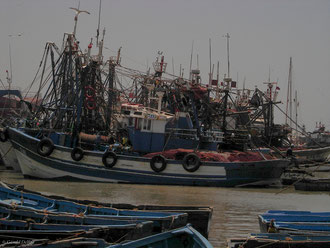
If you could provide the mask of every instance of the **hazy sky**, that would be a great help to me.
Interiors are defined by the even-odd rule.
[[[212,42],[212,64],[219,60],[221,74],[226,73],[226,41],[223,36],[227,33],[231,35],[230,44],[231,76],[236,80],[238,75],[239,86],[242,87],[243,78],[246,77],[246,87],[253,89],[257,85],[261,88],[266,88],[262,83],[268,81],[269,67],[271,68],[271,81],[279,81],[280,99],[285,102],[289,67],[289,57],[293,56],[293,84],[297,91],[300,104],[299,115],[299,123],[306,125],[309,131],[314,129],[316,121],[322,121],[330,130],[330,0],[170,0],[102,0],[101,27],[106,29],[104,56],[112,56],[122,46],[122,65],[145,71],[155,59],[158,51],[163,51],[168,65],[168,72],[172,74],[172,58],[174,59],[175,73],[179,74],[179,64],[184,68],[186,78],[189,69],[191,46],[194,40],[194,52],[193,67],[196,67],[196,55],[199,55],[199,66],[202,72],[202,79],[206,84],[209,70],[209,38]],[[0,0],[0,59],[0,80],[6,81],[6,69],[9,69],[9,43],[11,44],[13,79],[13,84],[24,89],[31,83],[41,59],[45,43],[52,40],[60,47],[64,32],[73,32],[74,11],[68,8],[78,6],[79,0]],[[86,48],[91,38],[95,37],[98,20],[99,0],[80,0],[80,9],[88,10],[92,15],[80,14],[78,23],[77,36],[82,48]],[[284,116],[277,118],[278,123],[284,123]],[[280,108],[285,109],[284,102]],[[14,36],[22,32],[20,37]]]

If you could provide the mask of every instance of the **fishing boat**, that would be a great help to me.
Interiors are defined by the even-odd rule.
[[[260,161],[230,162],[202,161],[196,154],[192,152],[186,155],[182,160],[166,159],[162,156],[156,156],[152,158],[141,156],[137,154],[117,154],[111,151],[83,151],[84,155],[79,162],[72,159],[73,148],[57,145],[50,139],[39,139],[31,136],[18,129],[12,128],[8,128],[8,135],[14,148],[24,176],[28,177],[46,179],[67,179],[67,178],[98,182],[138,183],[143,184],[183,185],[196,186],[234,186],[252,184],[268,185],[278,182],[284,170],[288,165],[290,161],[283,159],[261,160]],[[159,168],[154,169],[157,165]]]
[[[125,93],[115,88],[117,68],[127,74],[127,68],[120,66],[120,49],[117,57],[104,62],[102,53],[104,36],[97,44],[98,55],[91,55],[92,43],[88,46],[87,53],[81,50],[75,32],[65,34],[61,51],[54,43],[47,43],[45,50],[46,55],[41,64],[46,67],[49,58],[52,66],[48,81],[40,85],[46,88],[46,92],[33,116],[38,123],[26,123],[30,128],[19,128],[9,127],[0,134],[8,137],[15,151],[22,172],[25,177],[60,180],[68,178],[78,180],[101,182],[171,185],[204,186],[247,186],[256,185],[260,186],[279,185],[280,177],[290,161],[286,159],[263,156],[256,152],[251,158],[250,153],[242,154],[231,160],[219,160],[218,148],[222,145],[224,136],[230,136],[225,123],[230,117],[227,110],[228,89],[226,91],[223,105],[209,100],[207,87],[201,85],[199,71],[195,70],[190,81],[179,78],[172,80],[163,80],[162,75],[165,71],[166,64],[161,53],[154,64],[155,71],[154,75],[144,74],[139,93],[140,102],[123,102]],[[152,154],[175,149],[189,149],[174,158],[168,158],[163,154]],[[213,117],[224,125],[220,131],[213,122]],[[38,130],[38,134],[30,134],[31,127]],[[59,55],[58,59],[53,58],[55,53]],[[107,72],[102,68],[107,64]],[[210,109],[210,103],[215,109]],[[132,146],[125,146],[128,142]],[[42,73],[41,78],[46,77]],[[244,159],[240,159],[243,154]]]
[[[294,186],[296,190],[309,191],[330,191],[330,179],[326,178],[305,178],[294,184]]]
[[[178,247],[184,247],[207,248],[211,248],[213,247],[206,238],[205,238],[189,225],[184,227],[155,235],[138,240],[130,242],[119,244],[109,246],[109,248],[139,248],[148,247],[153,248]]]
[[[7,126],[14,126],[16,127],[20,125],[21,118],[26,117],[29,111],[28,107],[29,101],[22,96],[22,92],[18,89],[8,88],[10,89],[4,89],[0,90],[0,129],[1,129]],[[21,171],[17,160],[15,152],[9,140],[4,136],[0,136],[0,155],[3,162],[6,168],[6,169],[10,169],[16,172],[20,172]],[[8,74],[7,76],[7,80],[10,80]]]
[[[2,187],[0,187],[0,204],[7,207],[12,208],[27,209],[37,211],[47,211],[53,213],[67,213],[84,215],[92,217],[109,218],[119,220],[128,220],[132,221],[137,220],[152,221],[154,222],[153,229],[156,232],[167,230],[182,226],[187,223],[187,214],[183,213],[174,213],[158,212],[126,210],[121,210],[113,208],[92,206],[75,203],[70,201],[56,200],[30,193],[25,193]]]

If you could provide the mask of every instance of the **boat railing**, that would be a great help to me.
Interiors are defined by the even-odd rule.
[[[188,139],[198,139],[197,134],[197,129],[187,129],[171,128],[167,128],[166,130],[166,134],[168,134],[172,136],[172,137]]]
[[[209,130],[207,131],[203,131],[201,134],[202,139],[203,141],[212,142],[221,142],[223,141],[224,133],[221,131],[213,130]]]

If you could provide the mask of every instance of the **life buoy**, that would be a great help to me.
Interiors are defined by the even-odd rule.
[[[95,96],[95,90],[94,88],[90,86],[86,86],[85,89],[85,96],[88,98],[94,98]]]
[[[105,167],[110,168],[111,168],[116,164],[117,160],[118,159],[116,154],[114,152],[110,151],[106,151],[103,155],[102,157],[102,161]],[[111,162],[108,161],[110,160]]]
[[[84,153],[83,149],[79,147],[76,147],[72,149],[71,154],[71,158],[75,161],[79,161],[83,158],[84,154]]]
[[[153,157],[152,158],[150,161],[150,165],[152,170],[158,173],[164,171],[166,169],[167,163],[167,162],[164,156],[160,155],[157,155]],[[157,164],[161,163],[160,166]]]
[[[90,110],[94,110],[96,107],[96,103],[93,98],[87,98],[85,102],[85,107]]]
[[[200,158],[194,153],[188,153],[183,159],[183,166],[186,171],[190,172],[194,172],[198,170],[201,164]]]
[[[44,156],[48,156],[53,152],[54,148],[54,144],[52,140],[48,138],[44,138],[38,142],[37,151],[40,155]]]
[[[0,132],[0,141],[2,142],[6,142],[8,140],[9,134],[8,136],[8,131],[9,130],[5,129],[1,131]]]

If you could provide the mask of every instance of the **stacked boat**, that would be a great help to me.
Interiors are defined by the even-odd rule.
[[[293,211],[279,210],[270,210],[258,216],[260,229],[261,233],[253,234],[244,239],[233,239],[229,240],[229,247],[236,248],[240,247],[242,248],[266,246],[274,248],[285,247],[330,247],[330,212]]]
[[[196,241],[200,246],[195,247],[211,247],[207,240],[191,226],[187,226],[188,213],[146,211],[138,210],[124,210],[103,206],[88,205],[66,200],[53,199],[39,194],[29,193],[13,189],[5,184],[0,188],[0,237],[1,241],[18,240],[23,244],[28,242],[35,245],[40,244],[46,244],[52,241],[67,239],[71,237],[80,238],[104,239],[103,244],[101,241],[96,243],[100,248],[114,244],[120,245],[114,247],[141,247],[139,246],[134,246],[132,241],[144,238],[139,244],[148,244],[148,242],[154,242],[160,244],[163,242],[180,242],[193,245]],[[72,242],[80,243],[79,239],[72,241],[61,241],[60,245]],[[92,244],[94,241],[89,240],[82,240],[88,244],[88,241]],[[128,240],[130,245],[125,245]]]

